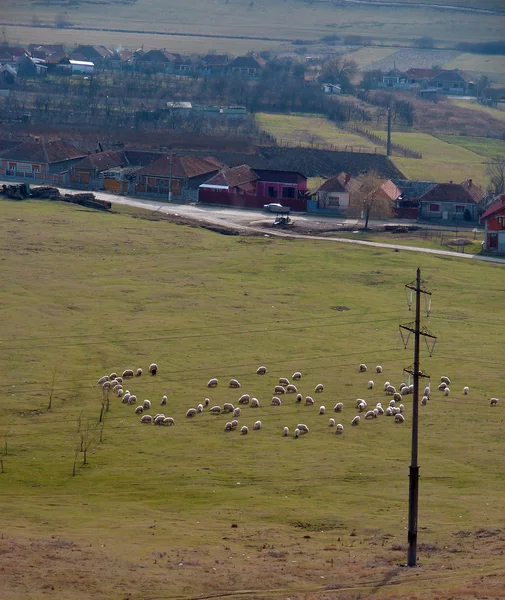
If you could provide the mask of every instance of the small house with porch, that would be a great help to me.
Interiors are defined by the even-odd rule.
[[[423,194],[419,199],[419,206],[418,219],[425,221],[434,221],[441,222],[448,221],[474,223],[478,222],[480,214],[478,202],[469,190],[462,184],[450,183],[439,183]]]
[[[484,247],[485,250],[498,253],[505,253],[505,194],[498,197],[497,202],[492,205],[485,211],[480,220],[481,224],[485,226]]]
[[[349,176],[343,173],[328,179],[315,190],[309,194],[310,198],[307,202],[307,212],[319,212],[343,213],[349,208],[349,190],[345,187],[349,180]]]

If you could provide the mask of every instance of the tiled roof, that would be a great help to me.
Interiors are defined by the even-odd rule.
[[[136,59],[140,62],[162,62],[169,63],[181,58],[180,55],[171,53],[165,50],[160,50],[152,49]]]
[[[21,144],[22,142],[18,140],[14,140],[0,139],[0,154],[5,151],[13,148]]]
[[[295,184],[299,183],[300,178],[307,179],[303,174],[296,171],[273,170],[271,169],[255,169],[255,171],[259,176],[260,180],[265,182],[284,183],[288,183]]]
[[[419,68],[410,68],[404,73],[411,78],[420,79],[430,79],[437,75],[441,71],[437,69]]]
[[[91,153],[82,160],[75,164],[73,168],[80,169],[96,169],[99,171],[107,170],[113,167],[120,167],[125,166],[128,164],[123,151],[104,151],[106,152]]]
[[[430,78],[430,82],[451,83],[455,82],[462,83],[466,82],[464,78],[459,71],[455,70],[449,71],[441,71],[431,79]]]
[[[317,189],[315,193],[322,191],[323,192],[339,192],[339,193],[347,191],[345,185],[340,180],[342,175],[337,175],[332,177],[327,180]],[[344,182],[345,180],[345,173],[344,175]]]
[[[382,183],[380,187],[383,192],[392,200],[396,200],[401,194],[401,191],[391,180],[387,180]]]
[[[4,150],[0,153],[0,157],[5,159],[49,164],[56,163],[85,156],[83,152],[71,144],[62,140],[55,140],[57,141],[45,142],[27,141],[22,143],[11,149]]]
[[[481,218],[481,223],[487,218],[503,210],[505,214],[505,194],[500,196],[498,201],[489,207],[483,214]]]
[[[472,204],[477,202],[463,185],[452,183],[439,183],[419,198],[419,202],[450,202],[466,204]]]
[[[246,164],[235,167],[223,169],[205,183],[211,185],[216,185],[232,187],[241,186],[258,180],[259,176]]]
[[[240,57],[236,57],[230,64],[230,68],[256,69],[264,67],[265,62],[261,59],[251,56],[242,56]]]
[[[477,204],[484,198],[484,192],[480,186],[474,183],[472,179],[467,179],[461,183],[461,184],[468,192],[472,197]]]
[[[195,177],[216,171],[223,168],[224,165],[212,157],[201,158],[190,156],[165,155],[144,167],[136,174],[140,175],[166,177],[170,177],[170,163],[173,158],[172,177],[182,179]]]

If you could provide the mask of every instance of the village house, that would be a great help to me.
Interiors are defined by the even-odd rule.
[[[228,65],[228,72],[233,75],[252,78],[259,77],[266,63],[267,62],[257,55],[251,55],[247,56],[237,57]]]
[[[466,94],[468,91],[468,84],[467,82],[458,69],[448,71],[443,70],[429,80],[428,83],[429,87],[434,88],[445,94],[462,95]]]
[[[132,57],[132,61],[135,69],[144,72],[154,73],[157,72],[172,72],[174,67],[175,61],[177,60],[182,62],[182,57],[178,54],[169,52],[164,49],[154,49],[149,51]]]
[[[419,220],[427,221],[448,222],[448,221],[473,223],[478,222],[480,214],[477,197],[471,190],[473,182],[469,180],[470,184],[470,191],[464,184],[457,184],[453,182],[445,183],[439,183],[423,194],[419,199]]]
[[[383,87],[392,87],[394,88],[402,86],[408,87],[408,79],[407,75],[399,71],[396,67],[392,69],[382,77],[382,81]]]
[[[69,55],[70,59],[78,61],[91,62],[97,67],[102,67],[106,61],[112,57],[113,53],[110,49],[100,45],[96,46],[88,45],[78,45]]]
[[[485,226],[484,244],[483,248],[488,251],[500,253],[505,253],[505,194],[498,197],[496,202],[487,209],[481,217],[480,222]]]
[[[350,179],[350,176],[344,173],[342,173],[328,179],[316,189],[309,193],[309,198],[307,202],[307,211],[310,212],[341,214],[345,213],[349,206],[349,191],[346,186]]]
[[[48,68],[45,59],[35,58],[24,54],[16,64],[17,72],[18,77],[25,77],[46,76]]]

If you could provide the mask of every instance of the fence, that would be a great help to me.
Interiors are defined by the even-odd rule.
[[[212,204],[224,206],[230,206],[240,208],[263,208],[264,205],[272,202],[272,198],[261,196],[255,196],[244,194],[237,194],[229,192],[200,188],[198,198],[198,202],[206,204]],[[306,198],[283,198],[279,200],[283,205],[295,211],[306,212]]]
[[[37,173],[13,170],[12,169],[8,169],[1,173],[0,171],[1,176],[7,179],[11,178],[17,180],[22,180],[35,183],[49,183],[60,184],[62,185],[66,183],[66,176],[54,173]]]
[[[364,153],[371,154],[385,154],[385,149],[381,147],[377,147],[371,148],[366,146],[352,145],[338,145],[313,142],[315,143],[300,141],[295,141],[280,139],[276,139],[275,145],[282,148],[306,148],[338,152]]]
[[[369,130],[361,128],[355,125],[341,124],[340,127],[356,133],[365,137],[371,141],[387,148],[387,140],[375,133]],[[391,149],[400,155],[409,158],[422,159],[422,153],[419,152],[405,146],[391,142]]]

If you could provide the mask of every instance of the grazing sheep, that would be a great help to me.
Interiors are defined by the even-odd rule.
[[[163,418],[165,417],[164,413],[157,413],[153,418],[155,421],[158,417],[162,416]]]
[[[163,423],[166,426],[170,426],[175,425],[175,422],[173,418],[171,417],[165,417]]]
[[[363,412],[365,410],[366,406],[367,405],[363,402],[361,402],[357,404],[357,408],[359,412]]]
[[[440,379],[441,383],[447,383],[445,384],[449,385],[451,384],[451,380],[446,376],[442,376]]]
[[[390,385],[386,387],[386,394],[392,394],[396,393],[396,388],[394,386]]]
[[[232,378],[229,382],[229,388],[240,388],[241,386],[240,382],[236,379]]]
[[[364,364],[360,364],[359,367],[359,371],[362,372],[366,372],[367,370],[367,366]]]
[[[359,405],[363,405],[364,409],[365,408],[367,407],[367,403],[364,399],[358,398],[356,401],[356,406],[358,409]]]
[[[410,389],[409,386],[404,386],[399,388],[399,392],[400,396],[407,395],[410,393]],[[396,393],[398,393],[397,391]]]
[[[122,389],[122,384],[118,383],[115,386],[114,384],[113,391],[117,393],[118,390],[121,389]]]
[[[289,393],[297,393],[297,391],[298,391],[296,386],[292,384],[288,384],[286,387],[286,392]]]
[[[344,429],[343,425],[339,423],[336,427],[336,434],[338,434],[342,433]]]
[[[263,375],[267,373],[267,370],[265,366],[261,366],[256,370],[256,374],[261,375]]]
[[[109,377],[110,380],[113,380],[117,378],[117,373],[114,372],[110,374]]]
[[[287,378],[281,377],[280,379],[279,377],[278,384],[280,385],[287,386],[289,384],[289,380]]]
[[[157,415],[154,419],[153,423],[156,425],[160,426],[163,425],[163,424],[165,417],[164,415]]]
[[[375,369],[377,371],[375,372],[381,374],[383,370],[382,366],[378,365],[377,365]]]
[[[127,404],[131,394],[130,394],[128,390],[124,393],[122,400],[122,403],[125,404]]]
[[[204,406],[207,407],[208,407],[210,403],[210,399],[209,398],[205,398],[204,402]]]
[[[122,376],[123,379],[126,379],[134,377],[134,371],[130,369],[128,369],[123,371]]]
[[[117,395],[117,397],[122,397],[124,392],[123,389],[124,388],[119,388],[116,393]]]
[[[410,384],[412,385],[408,386],[409,393],[413,393],[414,391],[414,384]]]
[[[135,377],[139,377],[141,376],[143,371],[141,370],[143,369],[139,368],[136,370]]]
[[[238,425],[238,420],[235,419],[231,421],[231,425],[232,429],[235,429]]]
[[[395,417],[394,422],[397,423],[404,423],[405,421],[405,419],[403,415],[401,414],[396,414]]]
[[[283,436],[285,437],[289,435],[289,427],[285,426],[283,429]]]
[[[187,410],[186,415],[187,418],[191,418],[195,416],[197,413],[196,409],[195,408],[191,408]]]
[[[444,382],[441,382],[438,387],[438,390],[441,391],[445,390],[445,389],[447,386],[448,385]]]
[[[221,412],[221,407],[217,405],[214,406],[210,408],[210,413],[213,414],[220,414]]]
[[[217,378],[213,378],[208,381],[207,386],[209,388],[214,388],[218,386],[218,380]]]
[[[239,417],[241,414],[241,409],[238,407],[233,410],[233,416],[235,417]]]
[[[385,412],[385,416],[391,416],[393,415],[392,408],[390,407],[388,407]]]
[[[251,400],[251,408],[259,408],[260,404],[258,399],[253,397]]]
[[[309,433],[309,429],[307,425],[302,423],[303,424],[298,424],[297,427],[300,431],[302,434]]]
[[[128,404],[135,404],[137,400],[137,399],[136,395],[130,395],[128,400]]]
[[[377,414],[380,415],[384,415],[384,411],[382,407],[383,406],[379,406],[374,410],[377,410]]]
[[[490,399],[490,407],[497,406],[499,399],[494,397]]]
[[[305,406],[313,406],[314,404],[314,399],[312,397],[308,396],[307,396],[305,400]]]
[[[135,408],[135,413],[138,414],[142,414],[144,410],[144,407],[140,405]]]
[[[274,389],[274,394],[284,394],[286,393],[286,389],[282,386],[280,385],[276,385]]]
[[[352,419],[351,424],[353,426],[357,426],[359,424],[360,420],[360,416],[358,415]]]
[[[203,413],[204,408],[202,404],[200,404],[202,403],[198,404],[197,409],[197,413],[199,414]]]
[[[104,375],[106,376],[103,376],[98,380],[97,385],[102,385],[102,387],[104,383],[109,380],[109,376],[108,375]]]
[[[242,426],[241,429],[241,434],[244,435],[248,434],[249,430],[247,426]]]
[[[429,400],[430,396],[430,387],[428,386],[426,387],[425,387],[424,391],[424,395],[428,397]]]
[[[167,401],[167,397],[165,394],[162,398],[161,403],[162,406],[166,405]]]
[[[238,403],[241,404],[249,404],[250,400],[250,395],[248,394],[244,394],[239,398]]]
[[[232,427],[231,422],[227,422],[225,425],[225,431],[231,431],[232,429]]]
[[[281,406],[282,404],[281,400],[279,397],[273,396],[271,402],[271,406]]]
[[[402,405],[401,403],[398,408],[401,414],[402,412],[403,414],[404,407],[403,403]]]
[[[111,382],[109,381],[105,381],[102,385],[102,390],[107,390],[111,388]]]
[[[260,420],[259,420],[255,422],[253,426],[253,430],[257,430],[261,429],[262,424]]]
[[[303,377],[302,376],[301,372],[295,372],[292,376],[292,380],[299,380]]]
[[[223,406],[223,412],[225,413],[229,412],[233,412],[235,408],[233,404],[231,403],[226,402]]]
[[[117,378],[116,376],[116,381],[122,384],[123,382],[123,378],[118,376]]]
[[[320,383],[316,385],[314,391],[316,392],[314,393],[319,393],[323,392],[324,388],[324,385],[321,383]]]
[[[400,383],[398,387],[401,389],[401,388],[405,388],[408,387],[406,383],[405,382],[401,382],[403,383]]]
[[[146,410],[150,408],[151,408],[151,402],[147,399],[145,399],[143,403],[144,409]]]
[[[368,383],[368,389],[373,389],[374,387],[374,382],[375,381],[371,380]]]
[[[393,399],[396,403],[396,401],[401,401],[402,399],[402,394],[398,392],[395,392],[393,395]]]
[[[466,385],[463,389],[463,393],[464,395],[468,395],[469,391],[469,387],[467,386]]]
[[[370,411],[367,411],[364,418],[367,419],[375,419],[377,416],[373,410],[368,410]]]
[[[303,397],[302,394],[298,393],[296,397],[296,403],[301,403]]]
[[[395,399],[391,399],[389,403],[390,408],[391,407],[394,407],[396,403],[396,400]]]
[[[299,438],[301,432],[300,431],[297,427],[294,431],[294,436],[295,438]]]
[[[334,418],[330,418],[329,421],[329,427],[334,427],[335,425],[335,420]]]
[[[449,396],[450,392],[450,388],[448,387],[447,386],[444,390],[444,394],[445,396]]]
[[[396,415],[401,413],[401,411],[399,407],[391,407],[392,415]]]
[[[334,407],[334,412],[341,412],[343,408],[343,404],[342,402],[338,402]]]
[[[152,376],[156,376],[158,368],[157,364],[153,363],[149,366],[149,371],[151,375]]]
[[[389,381],[386,381],[383,388],[386,393],[388,387],[391,385]]]
[[[153,419],[151,415],[143,415],[141,418],[141,423],[145,424],[150,423],[151,423]]]
[[[324,415],[325,413],[325,406],[320,406],[319,413],[320,415]]]
[[[421,402],[421,403],[423,406],[427,405],[428,399],[428,397],[427,396],[423,396]]]

